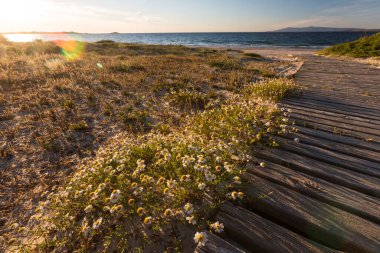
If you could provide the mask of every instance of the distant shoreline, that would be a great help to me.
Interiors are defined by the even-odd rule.
[[[100,34],[78,33],[38,33],[30,34],[26,33],[8,34],[3,34],[7,39],[14,42],[30,42],[35,40],[52,41],[71,41],[73,40],[85,42],[96,42],[104,40],[120,43],[146,44],[153,45],[179,45],[197,47],[207,47],[240,48],[247,50],[252,48],[277,50],[275,49],[300,50],[319,50],[333,45],[356,40],[364,36],[373,34],[368,32],[333,32],[311,33],[288,33],[266,32],[261,32],[257,33],[159,33],[151,34],[147,33],[135,34],[124,34],[116,33]]]

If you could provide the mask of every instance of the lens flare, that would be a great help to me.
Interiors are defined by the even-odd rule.
[[[85,48],[85,43],[74,38],[75,37],[70,36],[67,34],[65,34],[64,38],[59,40],[55,40],[54,42],[57,46],[61,48],[61,52],[64,57],[68,60],[75,60],[79,58],[83,55]]]

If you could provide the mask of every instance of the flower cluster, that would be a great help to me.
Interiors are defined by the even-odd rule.
[[[191,118],[189,125],[182,131],[178,131],[168,134],[153,132],[136,137],[121,136],[109,145],[99,150],[96,159],[87,161],[70,179],[66,185],[59,187],[46,195],[46,201],[41,202],[33,217],[32,221],[44,231],[43,235],[49,243],[58,249],[88,247],[89,239],[94,238],[116,242],[121,247],[128,248],[127,242],[132,238],[142,238],[149,241],[148,231],[164,231],[170,228],[165,224],[180,222],[195,226],[199,229],[205,229],[207,225],[207,211],[215,204],[204,201],[205,194],[211,195],[218,202],[227,196],[234,200],[244,199],[245,194],[239,190],[244,166],[248,159],[248,146],[259,142],[272,143],[268,137],[270,133],[284,131],[280,126],[282,115],[277,106],[269,102],[239,96],[231,99],[228,104],[204,112]],[[196,243],[203,245],[207,242],[207,233],[198,231],[193,238]],[[223,232],[225,226],[217,221],[208,227],[217,234]],[[56,232],[60,236],[50,236]]]

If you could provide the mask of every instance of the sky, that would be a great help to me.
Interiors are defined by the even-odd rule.
[[[268,31],[288,27],[318,26],[364,28],[380,28],[380,0],[0,0],[0,32],[42,31],[53,32],[68,31],[98,33],[118,32],[123,33],[171,32],[243,32]]]

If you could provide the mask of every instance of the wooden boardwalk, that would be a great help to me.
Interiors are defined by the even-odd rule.
[[[223,204],[217,215],[217,220],[225,224],[225,233],[219,236],[209,234],[209,243],[204,247],[197,248],[196,252],[359,252],[380,253],[380,69],[354,62],[329,59],[313,56],[306,56],[306,62],[296,77],[296,82],[304,88],[302,96],[288,99],[282,102],[281,106],[290,110],[290,119],[300,131],[281,137],[276,137],[281,146],[276,149],[259,147],[253,151],[257,161],[249,165],[245,178],[252,184],[244,190],[249,200],[245,205]],[[266,162],[266,168],[258,167],[259,162]]]

